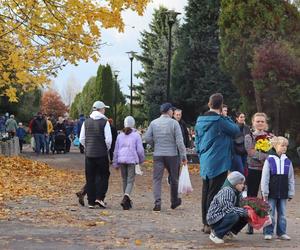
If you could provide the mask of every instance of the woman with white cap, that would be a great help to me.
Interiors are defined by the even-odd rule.
[[[144,150],[141,137],[134,127],[136,122],[132,116],[127,116],[124,121],[124,128],[122,133],[118,135],[116,142],[114,153],[113,162],[113,166],[121,169],[121,173],[123,181],[123,188],[124,196],[121,205],[124,210],[129,210],[132,206],[132,202],[130,198],[131,193],[133,188],[135,177],[135,165],[143,163],[144,159]]]

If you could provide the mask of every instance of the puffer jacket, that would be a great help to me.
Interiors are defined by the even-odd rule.
[[[141,137],[135,129],[133,129],[133,130],[130,134],[126,135],[126,134],[122,132],[122,133],[118,135],[115,146],[113,160],[113,167],[117,167],[121,164],[138,164],[143,163],[145,158],[143,144],[142,146],[142,141]]]

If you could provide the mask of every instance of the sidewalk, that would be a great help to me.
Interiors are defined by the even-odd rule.
[[[152,190],[152,169],[144,169],[144,176],[137,176],[133,197],[133,209],[129,211],[123,211],[119,204],[122,198],[120,173],[112,168],[108,194],[106,200],[109,207],[105,210],[97,209],[91,210],[78,204],[75,192],[79,190],[84,183],[84,156],[73,149],[70,154],[52,155],[41,155],[38,160],[45,162],[72,175],[72,183],[62,183],[63,191],[58,185],[52,192],[64,194],[63,199],[40,199],[32,195],[16,201],[10,201],[7,205],[12,211],[8,219],[0,220],[0,249],[116,249],[257,249],[299,249],[300,224],[300,204],[299,185],[296,185],[296,198],[288,204],[288,233],[293,239],[289,242],[277,240],[265,241],[261,231],[250,236],[242,232],[236,239],[221,246],[215,246],[201,230],[201,216],[200,212],[201,190],[201,178],[196,174],[191,175],[194,191],[191,195],[183,197],[183,205],[175,210],[170,209],[169,194],[167,183],[163,181],[163,200],[162,211],[158,213],[152,212],[153,205]],[[32,159],[37,159],[32,152],[25,154]],[[298,175],[295,182],[298,183],[300,178]]]

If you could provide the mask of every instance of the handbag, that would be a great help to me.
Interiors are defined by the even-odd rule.
[[[185,194],[191,193],[193,190],[189,174],[188,167],[187,165],[183,165],[180,175],[179,180],[178,189],[178,193]]]

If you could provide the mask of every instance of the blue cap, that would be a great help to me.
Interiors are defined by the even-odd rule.
[[[176,108],[170,103],[165,103],[160,106],[160,111],[161,113],[165,113],[169,111],[171,108],[172,110]]]

